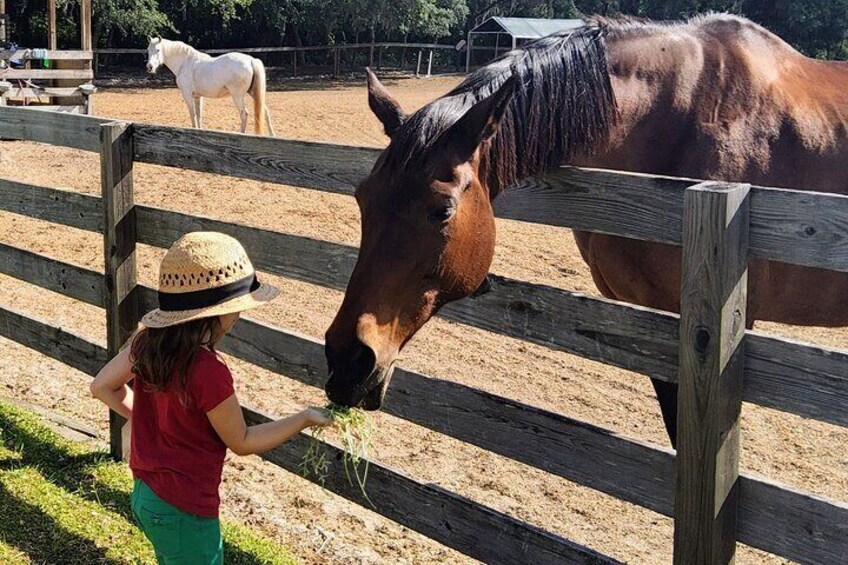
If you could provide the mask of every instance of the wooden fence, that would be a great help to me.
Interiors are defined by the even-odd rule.
[[[331,69],[333,77],[339,77],[345,68],[360,73],[366,65],[380,69],[384,68],[384,54],[390,51],[400,51],[400,63],[394,67],[406,71],[406,52],[412,53],[412,57],[409,64],[409,71],[414,66],[416,76],[431,76],[433,69],[440,64],[435,58],[441,54],[449,60],[448,64],[442,63],[442,67],[448,67],[457,72],[464,69],[464,63],[458,66],[456,58],[457,53],[453,45],[426,43],[377,42],[379,43],[366,43],[308,46],[289,46],[212,49],[201,49],[202,52],[214,55],[232,52],[246,53],[259,58],[290,54],[290,64],[270,64],[266,61],[266,67],[270,69],[290,71],[292,76],[310,73],[303,70],[306,62],[302,61],[306,54],[326,53],[327,61],[321,68]],[[103,48],[94,51],[94,68],[97,72],[103,66],[101,57],[120,56],[142,56],[139,62],[146,60],[147,50],[138,48]],[[348,57],[349,61],[342,61],[344,56]],[[139,64],[138,68],[143,70],[143,64]]]
[[[681,384],[679,454],[586,423],[463,385],[400,369],[396,372],[384,408],[390,414],[668,516],[675,516],[675,562],[682,564],[727,562],[737,541],[803,563],[844,563],[848,554],[848,504],[808,493],[738,470],[739,413],[742,400],[842,426],[848,425],[848,353],[743,330],[747,257],[754,257],[848,272],[848,197],[572,168],[565,168],[511,190],[498,203],[497,216],[684,246],[683,317],[541,285],[495,276],[492,293],[451,305],[439,313],[444,318]],[[370,169],[377,150],[102,120],[83,116],[0,108],[0,137],[44,142],[101,153],[103,193],[98,197],[0,179],[0,209],[104,234],[106,275],[0,243],[0,272],[107,309],[108,348],[10,309],[0,308],[0,334],[93,375],[123,341],[144,312],[155,306],[155,292],[135,283],[135,243],[166,247],[185,232],[202,229],[226,232],[242,240],[260,271],[343,290],[357,255],[352,247],[132,203],[132,164],[143,162],[347,194]],[[374,461],[367,489],[378,513],[486,563],[616,563],[614,559],[431,484],[426,484]],[[222,344],[222,351],[313,386],[322,387],[325,369],[321,342],[275,326],[246,318]],[[305,435],[262,456],[294,472],[305,448]],[[357,503],[367,505],[359,491],[333,472],[326,488]],[[245,407],[250,423],[265,421],[268,417]],[[330,462],[338,463],[339,448],[325,443]],[[120,434],[113,433],[113,452],[120,455]]]

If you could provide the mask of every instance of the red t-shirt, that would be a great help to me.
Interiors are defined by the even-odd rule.
[[[181,400],[177,386],[173,384],[161,392],[152,392],[137,378],[134,388],[130,466],[135,478],[142,480],[163,500],[185,512],[206,517],[218,517],[220,500],[218,491],[227,447],[212,426],[206,414],[234,393],[232,376],[226,365],[211,351],[201,348],[187,377],[184,404]]]

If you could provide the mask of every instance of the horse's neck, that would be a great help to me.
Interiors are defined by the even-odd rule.
[[[180,42],[169,42],[163,45],[163,59],[166,66],[176,75],[178,75],[183,66],[189,61],[198,59],[200,53],[188,45]]]

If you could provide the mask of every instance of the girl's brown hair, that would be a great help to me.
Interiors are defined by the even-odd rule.
[[[206,347],[214,352],[214,344],[220,337],[222,330],[220,318],[216,316],[201,319],[163,328],[145,328],[136,335],[131,344],[130,360],[133,368],[133,372],[140,381],[151,390],[159,392],[164,390],[176,380],[180,392],[184,392],[189,372],[201,347]]]

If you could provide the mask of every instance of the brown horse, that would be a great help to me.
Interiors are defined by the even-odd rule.
[[[492,202],[502,190],[525,178],[564,163],[663,175],[725,180],[837,193],[848,193],[848,65],[808,59],[762,27],[736,16],[712,15],[677,24],[595,20],[579,31],[550,36],[511,53],[474,73],[452,91],[408,116],[369,70],[369,102],[391,141],[355,194],[362,213],[361,250],[342,305],[325,338],[329,373],[326,392],[333,402],[379,409],[399,350],[442,305],[474,293],[487,275],[496,238]],[[577,231],[575,238],[600,292],[606,297],[670,311],[679,310],[681,270],[679,248]],[[803,325],[848,326],[848,275],[772,262],[753,261],[750,269],[749,318]],[[653,381],[672,443],[676,434],[676,386]]]

